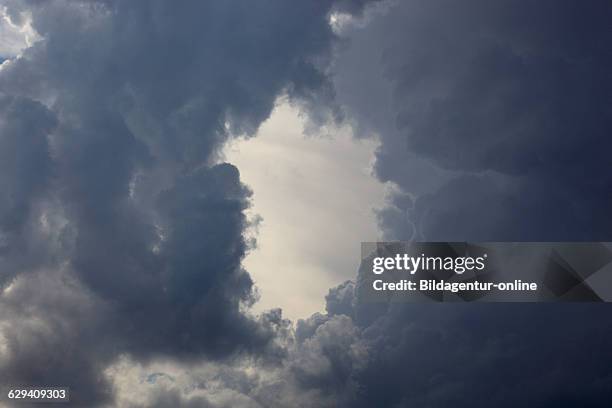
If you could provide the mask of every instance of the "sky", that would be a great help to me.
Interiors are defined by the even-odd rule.
[[[331,125],[312,134],[304,134],[306,123],[297,110],[281,100],[253,138],[229,141],[223,159],[235,164],[241,172],[241,179],[254,190],[249,215],[258,221],[255,230],[256,248],[247,254],[244,264],[257,286],[261,297],[253,308],[256,312],[281,306],[284,315],[294,320],[325,310],[325,296],[330,288],[353,278],[360,262],[360,245],[353,237],[360,237],[365,241],[376,241],[380,234],[377,228],[374,210],[383,207],[387,188],[372,175],[372,164],[377,142],[370,139],[356,140],[349,128]]]
[[[517,407],[607,407],[612,396],[612,309],[606,304],[434,304],[372,303],[360,298],[359,243],[372,240],[485,241],[612,241],[612,171],[610,162],[612,119],[612,2],[488,0],[331,0],[295,2],[202,1],[136,0],[0,0],[0,385],[68,386],[75,407]]]

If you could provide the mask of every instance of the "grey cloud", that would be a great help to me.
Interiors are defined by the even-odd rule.
[[[497,230],[509,229],[514,232],[500,236],[488,229],[486,216],[479,234],[463,235],[463,239],[481,240],[496,239],[534,240],[541,239],[605,239],[611,229],[604,214],[610,203],[610,187],[607,133],[611,127],[609,66],[612,62],[603,45],[610,34],[606,23],[612,13],[608,2],[598,1],[586,5],[571,1],[543,2],[526,7],[512,1],[455,3],[442,1],[416,2],[398,4],[380,18],[374,17],[364,29],[354,28],[348,32],[352,43],[336,64],[344,75],[336,75],[340,99],[362,129],[379,133],[382,143],[377,153],[376,174],[381,180],[394,182],[406,193],[417,197],[426,196],[416,207],[427,207],[427,218],[435,220],[449,215],[477,227],[481,220],[473,216],[480,211],[498,213]],[[424,213],[407,223],[418,226],[417,237],[435,240],[451,239],[448,230],[428,229]],[[398,227],[387,231],[389,238],[406,237],[406,222],[399,222]],[[480,210],[462,207],[460,203],[470,195]],[[410,215],[410,207],[400,206],[399,210]],[[553,224],[564,224],[547,233]]]
[[[6,1],[12,16],[27,7],[43,40],[3,67],[0,77],[2,176],[3,196],[0,222],[6,237],[2,261],[0,377],[3,383],[59,383],[73,387],[76,406],[114,405],[114,392],[103,371],[123,353],[144,363],[163,357],[192,368],[202,358],[231,364],[248,357],[265,377],[247,376],[229,369],[213,379],[236,394],[235,406],[460,406],[518,406],[529,402],[538,406],[605,406],[612,388],[607,346],[612,335],[607,305],[441,305],[369,304],[358,298],[350,281],[329,290],[326,312],[298,322],[295,332],[277,309],[256,319],[243,312],[256,299],[252,280],[240,264],[248,248],[243,236],[250,193],[231,164],[217,164],[217,152],[230,133],[252,133],[269,114],[276,98],[284,92],[319,116],[334,108],[330,64],[336,39],[327,21],[332,10],[361,14],[363,2],[273,2],[254,8],[246,2],[78,1],[51,0],[44,2]],[[431,1],[402,3],[351,34],[354,41],[333,65],[337,99],[363,136],[374,130],[381,138],[375,171],[380,180],[394,182],[400,190],[378,214],[385,237],[470,240],[609,239],[610,182],[605,133],[610,130],[608,3],[542,2],[535,4]],[[152,396],[156,406],[215,406],[210,399],[169,388]]]
[[[354,306],[355,299],[354,294],[354,283],[351,281],[347,281],[338,286],[330,289],[326,298],[326,310],[328,314],[332,316],[337,315],[345,315],[351,317]]]
[[[152,403],[148,403],[146,407],[155,408],[174,407],[197,408],[217,408],[216,406],[211,404],[205,397],[200,397],[184,398],[179,391],[174,391],[170,392],[162,392],[156,397]],[[144,408],[144,406],[136,405],[130,408]]]
[[[612,8],[608,2],[581,3],[572,1],[525,4],[514,1],[490,2],[414,1],[398,3],[365,24],[346,29],[348,46],[335,65],[338,99],[363,136],[377,132],[381,141],[374,170],[381,181],[392,181],[398,188],[377,216],[386,239],[483,241],[576,240],[609,240],[612,229],[607,214],[612,202],[608,134],[611,128],[610,93],[610,55],[603,44],[610,42],[609,24]],[[351,316],[357,330],[355,341],[366,348],[368,357],[338,378],[351,378],[351,387],[342,387],[339,406],[440,407],[510,407],[524,405],[546,407],[606,407],[612,387],[608,344],[612,336],[609,305],[582,304],[512,305],[497,304],[425,305],[395,303],[370,303],[357,297],[337,308],[349,285],[345,284],[329,291],[328,312]]]
[[[340,395],[345,392],[350,391],[353,385],[351,376],[356,365],[360,365],[365,357],[366,351],[359,344],[358,328],[354,326],[352,321],[349,317],[341,315],[332,318],[317,327],[312,337],[303,342],[298,352],[294,354],[291,370],[298,384],[305,388],[313,388],[325,394]]]
[[[16,273],[18,269],[26,269],[40,261],[39,249],[34,238],[32,229],[38,213],[38,207],[48,186],[50,175],[53,169],[47,139],[48,134],[52,131],[56,123],[55,116],[41,104],[29,99],[0,94],[0,287],[5,286]]]
[[[223,379],[223,385],[235,392],[235,406],[308,407],[369,407],[375,405],[398,407],[496,406],[509,407],[524,405],[548,407],[568,406],[605,407],[609,398],[610,380],[609,360],[604,358],[612,329],[608,317],[610,308],[605,305],[581,304],[508,305],[504,304],[429,304],[425,305],[393,303],[383,305],[376,317],[362,315],[372,312],[372,305],[358,300],[353,319],[345,315],[315,315],[301,322],[302,337],[290,351],[283,365],[270,372],[268,378],[247,378],[235,372]],[[204,390],[207,383],[205,379],[200,383]],[[244,378],[237,385],[235,378]]]
[[[336,63],[335,84],[348,119],[353,120],[362,138],[375,131],[382,140],[377,156],[376,175],[383,181],[392,181],[400,188],[378,215],[384,235],[390,239],[473,240],[522,240],[609,239],[610,227],[606,215],[610,197],[605,132],[609,130],[608,79],[601,67],[610,64],[601,46],[609,36],[604,24],[610,8],[600,1],[583,7],[576,2],[545,3],[529,6],[515,2],[416,2],[400,3],[385,16],[372,19],[365,29],[350,31],[352,43]],[[369,407],[513,407],[517,406],[562,407],[568,406],[607,407],[612,387],[608,345],[612,336],[609,305],[581,304],[499,304],[425,305],[394,303],[369,303],[355,295],[356,283],[347,282],[329,290],[326,314],[316,314],[297,323],[294,347],[290,347],[284,366],[271,384],[260,384],[248,392],[266,406]]]
[[[365,407],[375,405],[398,407],[470,407],[511,407],[522,405],[549,407],[568,406],[605,407],[610,396],[610,374],[607,344],[612,332],[608,305],[584,304],[487,304],[408,304],[402,303],[374,304],[358,299],[351,319],[345,314],[320,324],[321,317],[314,317],[319,327],[305,343],[307,347],[296,350],[303,371],[309,374],[295,377],[302,393],[313,387],[320,392],[318,406]],[[331,380],[327,368],[338,364]],[[336,321],[331,332],[326,327],[329,321]],[[351,347],[362,351],[351,355]],[[309,354],[312,349],[319,350],[316,356]],[[325,350],[336,350],[328,355]]]
[[[20,261],[29,243],[53,236],[36,267],[37,273],[62,273],[79,283],[72,286],[60,278],[57,302],[74,289],[85,297],[73,299],[70,307],[82,310],[83,316],[48,311],[37,291],[43,291],[45,283],[33,280],[29,299],[10,296],[14,305],[1,317],[14,341],[0,367],[1,378],[26,384],[59,381],[73,388],[75,404],[91,406],[112,401],[113,394],[102,373],[107,365],[124,352],[143,360],[160,357],[182,360],[221,359],[245,352],[276,362],[283,357],[288,324],[276,310],[256,319],[243,312],[256,298],[252,280],[240,264],[248,248],[243,235],[250,192],[240,181],[237,169],[229,164],[217,164],[218,152],[231,133],[253,134],[270,113],[277,98],[286,93],[292,102],[312,108],[333,107],[333,94],[327,71],[335,38],[327,18],[335,10],[359,14],[363,2],[274,2],[253,6],[250,2],[88,1],[51,0],[40,2],[6,0],[9,15],[19,19],[27,9],[41,40],[4,66],[0,74],[2,129],[2,188],[7,197],[0,208],[3,232],[2,283],[20,282],[25,271],[35,268]],[[48,319],[53,336],[14,324],[29,311]],[[204,405],[204,400],[184,401],[171,396],[160,396],[159,404]],[[62,343],[64,354],[53,357]],[[78,302],[92,302],[89,308]]]
[[[69,387],[72,391],[70,398],[75,406],[91,405],[93,400],[101,403],[112,401],[112,386],[104,375],[105,366],[111,362],[114,352],[108,341],[111,336],[108,332],[108,314],[105,306],[73,277],[59,265],[49,265],[45,268],[16,278],[8,289],[3,292],[0,302],[0,319],[2,330],[0,341],[0,381],[5,387],[29,385],[40,386]]]

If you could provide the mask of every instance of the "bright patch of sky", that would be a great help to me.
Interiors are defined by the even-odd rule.
[[[285,316],[293,319],[306,317],[315,312],[324,311],[324,297],[330,288],[355,276],[360,261],[360,242],[376,240],[379,235],[373,210],[384,203],[385,187],[371,175],[371,165],[377,144],[374,140],[353,139],[349,127],[326,127],[318,134],[304,134],[304,120],[297,109],[281,102],[269,118],[261,127],[256,137],[231,141],[225,149],[225,160],[239,167],[242,180],[254,190],[253,205],[249,211],[251,217],[258,215],[263,218],[257,232],[258,247],[247,256],[244,265],[255,281],[262,297],[255,307],[255,312],[281,306]]]

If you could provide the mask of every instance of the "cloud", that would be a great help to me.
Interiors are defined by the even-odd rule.
[[[610,240],[611,226],[605,213],[610,206],[609,132],[611,128],[610,93],[610,55],[602,45],[610,40],[609,21],[612,11],[608,3],[548,2],[526,5],[511,1],[495,2],[416,1],[399,3],[363,24],[345,28],[348,44],[335,63],[335,82],[339,101],[364,138],[375,133],[381,142],[375,167],[378,179],[396,184],[387,206],[377,213],[386,239],[459,241]],[[612,376],[606,345],[612,337],[608,304],[503,304],[425,305],[398,303],[372,303],[358,297],[359,275],[355,284],[346,283],[330,290],[326,315],[317,315],[297,326],[301,343],[316,342],[316,328],[333,316],[351,318],[353,325],[334,338],[349,336],[368,353],[354,360],[349,373],[339,370],[337,379],[350,378],[350,385],[336,391],[336,406],[443,407],[583,406],[602,407],[609,402]]]
[[[41,38],[3,67],[0,73],[0,111],[3,201],[0,210],[2,281],[2,321],[5,350],[0,365],[0,376],[5,384],[55,384],[72,387],[74,403],[84,407],[113,402],[113,387],[103,373],[109,364],[126,354],[139,361],[163,358],[185,361],[218,360],[248,355],[271,362],[283,357],[285,322],[277,310],[256,318],[245,312],[257,297],[252,280],[241,264],[248,248],[243,232],[248,225],[243,213],[249,205],[250,190],[241,183],[237,168],[229,164],[218,164],[220,150],[231,134],[253,135],[281,94],[306,108],[331,110],[333,94],[327,72],[335,36],[329,24],[329,14],[338,11],[359,13],[363,4],[326,2],[290,4],[279,0],[253,7],[249,2],[89,1],[54,0],[40,2],[6,1],[6,15],[20,24],[25,15],[31,15],[31,25]],[[172,403],[200,406],[207,404],[206,399],[185,401],[171,394],[158,397],[160,407]]]
[[[72,392],[70,398],[73,404],[83,406],[95,401],[108,402],[112,400],[113,390],[104,373],[104,367],[112,361],[114,352],[108,340],[113,337],[109,330],[109,314],[107,306],[103,304],[59,265],[55,265],[55,269],[41,269],[15,278],[9,287],[5,288],[0,299],[0,382],[8,387],[28,384],[41,386],[70,387]]]
[[[363,132],[377,132],[382,142],[377,156],[376,171],[381,180],[396,183],[401,191],[417,198],[416,204],[398,208],[416,228],[416,237],[442,241],[462,234],[462,240],[606,240],[611,229],[605,214],[611,203],[607,134],[612,124],[609,99],[612,83],[608,74],[612,60],[603,45],[611,37],[606,22],[612,11],[606,2],[594,2],[584,5],[572,1],[544,2],[524,7],[512,1],[459,3],[436,1],[427,3],[416,1],[398,5],[363,28],[355,27],[347,34],[352,42],[336,63],[338,96]],[[404,223],[388,220],[400,226],[388,236],[406,236]],[[442,227],[453,218],[462,225]],[[387,211],[382,216],[395,214]]]
[[[22,50],[30,46],[37,38],[36,34],[30,25],[31,21],[27,13],[21,13],[17,15],[12,15],[7,14],[6,9],[0,6],[0,64],[6,59],[10,59],[19,55]]]
[[[42,200],[53,169],[47,139],[48,134],[53,130],[56,124],[54,116],[40,103],[24,98],[0,94],[0,249],[0,288],[8,284],[20,268],[26,268],[30,265],[38,263],[43,256],[39,243],[33,230]]]
[[[244,233],[250,194],[234,165],[219,162],[219,152],[231,134],[253,134],[282,94],[312,113],[315,119],[339,117],[337,101],[363,138],[374,131],[380,139],[376,176],[397,185],[396,193],[378,216],[387,239],[469,240],[609,239],[610,180],[607,135],[610,125],[609,7],[607,3],[541,2],[534,4],[435,1],[401,3],[363,25],[344,23],[341,31],[353,37],[343,54],[335,55],[338,39],[329,23],[332,12],[361,14],[363,2],[268,2],[254,8],[247,2],[82,1],[54,0],[43,2],[6,1],[11,19],[27,10],[41,39],[0,70],[1,221],[0,380],[3,384],[51,384],[71,387],[76,406],[246,406],[250,407],[479,406],[605,406],[612,388],[608,344],[612,336],[607,305],[420,305],[367,303],[355,294],[359,279],[329,290],[326,314],[317,314],[292,326],[277,309],[253,318],[247,311],[257,296],[251,278],[241,265],[248,248]],[[138,384],[143,395],[126,397],[125,384]],[[140,368],[148,382],[132,378]]]
[[[308,346],[294,352],[305,359],[298,367],[310,375],[297,376],[297,381],[302,392],[313,387],[319,391],[319,406],[364,407],[375,405],[398,407],[496,406],[511,407],[525,403],[542,407],[571,406],[605,407],[610,395],[610,372],[606,346],[612,333],[612,326],[608,323],[609,307],[604,304],[425,304],[409,304],[403,303],[373,304],[358,298],[351,319],[346,315],[313,316],[310,323],[319,326],[304,343]],[[312,349],[320,350],[314,356],[307,353]],[[333,402],[325,395],[326,390],[333,396]],[[327,325],[333,325],[334,331],[328,331]],[[327,355],[326,350],[336,350]]]

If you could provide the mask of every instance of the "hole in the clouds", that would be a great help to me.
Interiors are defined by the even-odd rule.
[[[255,138],[233,140],[225,148],[225,159],[239,168],[242,181],[253,190],[253,205],[247,216],[261,216],[256,231],[257,248],[250,251],[244,263],[260,290],[261,298],[255,307],[256,312],[281,306],[283,314],[290,318],[301,318],[323,309],[323,299],[329,288],[353,277],[359,264],[358,250],[360,241],[374,240],[379,234],[372,208],[382,205],[386,188],[370,175],[370,164],[377,144],[371,140],[355,140],[348,127],[326,126],[319,132],[326,137],[303,134],[307,120],[297,109],[286,103],[279,103],[269,119],[262,125]]]

